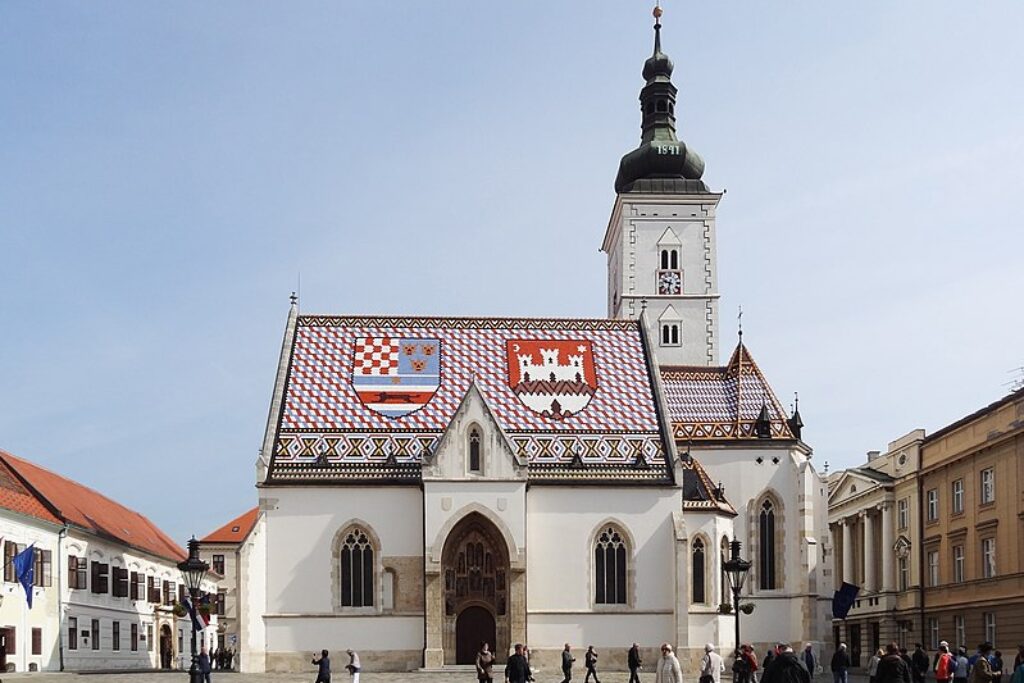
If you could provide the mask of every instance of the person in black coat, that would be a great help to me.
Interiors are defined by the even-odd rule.
[[[517,643],[514,648],[514,654],[508,658],[505,669],[504,675],[505,683],[526,683],[530,675],[530,669],[529,664],[523,653],[523,644]]]
[[[910,671],[906,664],[899,654],[899,649],[897,643],[891,643],[887,646],[885,656],[879,661],[876,673],[876,680],[880,683],[911,683]]]
[[[760,683],[810,683],[811,678],[806,666],[794,652],[792,648],[787,646],[773,658],[765,669]]]
[[[915,643],[915,650],[911,656],[912,667],[911,671],[913,683],[923,683],[929,670],[930,664],[930,660],[921,643]]]
[[[848,677],[848,672],[851,662],[845,643],[840,643],[839,647],[833,655],[830,666],[833,676],[834,683],[847,683]]]
[[[200,679],[205,683],[210,683],[211,663],[210,656],[205,645],[201,647],[201,650],[198,659],[198,670],[200,674]]]
[[[571,648],[569,643],[566,643],[561,658],[561,663],[564,676],[562,683],[569,683],[572,678],[572,665],[575,659],[571,654]]]
[[[318,673],[315,683],[330,683],[331,679],[330,659],[329,658],[328,650],[322,649],[320,658],[318,659],[314,656],[311,662],[318,667]]]
[[[638,672],[642,665],[642,661],[637,643],[634,642],[628,652],[627,661],[630,674],[629,683],[640,683]]]

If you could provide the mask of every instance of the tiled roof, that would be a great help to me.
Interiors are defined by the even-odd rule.
[[[58,525],[62,523],[20,480],[3,459],[0,459],[0,508],[5,509]],[[0,450],[0,456],[7,456],[6,452]]]
[[[703,511],[714,510],[736,515],[735,509],[728,501],[723,490],[719,487],[714,485],[704,469],[696,459],[685,455],[679,458],[683,472],[683,509],[687,511]]]
[[[255,524],[258,516],[258,508],[254,507],[202,538],[201,543],[233,544],[242,542],[249,533]]]
[[[701,367],[697,366],[661,367],[661,376],[674,438],[678,440],[738,439],[757,439],[754,427],[763,404],[767,408],[770,420],[772,438],[793,439],[784,410],[758,367],[744,345],[740,342],[726,366]]]
[[[178,561],[186,557],[185,551],[144,516],[112,500],[92,489],[9,453],[0,451],[0,459],[23,479],[40,496],[59,512],[59,517],[65,522],[102,537],[131,546],[163,558]]]
[[[517,453],[531,464],[569,464],[577,454],[584,464],[631,465],[640,458],[664,474],[664,450],[640,326],[637,321],[562,319],[405,318],[304,316],[298,317],[271,469],[271,479],[345,478],[337,468],[381,468],[419,463],[434,447],[474,381]]]

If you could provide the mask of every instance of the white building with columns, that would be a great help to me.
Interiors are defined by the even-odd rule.
[[[299,671],[307,669],[310,649],[356,649],[369,670],[434,669],[471,662],[481,641],[489,642],[502,659],[514,642],[529,642],[537,666],[554,668],[564,642],[596,646],[607,669],[624,666],[627,647],[637,640],[652,662],[661,641],[675,644],[691,676],[707,641],[731,652],[735,617],[720,608],[729,601],[722,565],[727,542],[737,537],[754,565],[742,596],[755,610],[743,619],[743,638],[761,648],[777,641],[825,643],[832,581],[826,566],[826,489],[801,438],[800,414],[788,416],[744,344],[738,342],[727,363],[720,366],[715,209],[723,196],[704,185],[702,160],[675,135],[676,90],[657,26],[654,52],[643,68],[641,145],[622,159],[615,185],[616,197],[601,246],[608,257],[608,319],[536,319],[315,315],[290,309],[256,478],[260,512],[254,535],[264,547],[253,555],[266,563],[264,594],[252,593],[245,611],[262,617],[241,644],[248,670]],[[542,369],[557,354],[558,371]]]
[[[909,590],[916,586],[917,562],[911,547],[918,523],[916,474],[919,468],[920,448],[925,433],[918,429],[890,443],[887,452],[871,451],[865,465],[834,473],[829,478],[829,527],[832,540],[837,587],[844,582],[859,587],[858,597],[845,621],[835,620],[833,640],[848,642],[854,667],[865,666],[872,653],[886,643],[895,640],[913,650],[914,621],[919,622],[917,591]]]

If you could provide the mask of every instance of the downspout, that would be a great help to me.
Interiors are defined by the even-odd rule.
[[[925,619],[925,606],[924,563],[925,559],[924,542],[924,505],[923,490],[924,482],[919,468],[917,473],[918,515],[918,552],[919,570],[918,574],[919,592],[919,606],[921,642],[928,643]]]
[[[57,555],[56,572],[57,576],[58,598],[58,639],[59,671],[63,672],[65,669],[64,654],[64,628],[63,615],[64,595],[62,578],[64,574],[64,564],[62,561],[62,553],[63,541],[67,534],[68,530],[67,522],[58,533]]]

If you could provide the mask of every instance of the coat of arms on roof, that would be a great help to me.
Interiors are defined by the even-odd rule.
[[[441,346],[438,338],[421,338],[364,337],[355,340],[352,373],[352,384],[361,402],[372,410],[388,417],[397,418],[419,410],[429,402],[436,392],[440,384]]]
[[[576,414],[587,406],[598,387],[591,343],[584,340],[532,340],[512,339],[507,341],[508,383],[519,400],[534,412],[553,419],[563,419]]]

